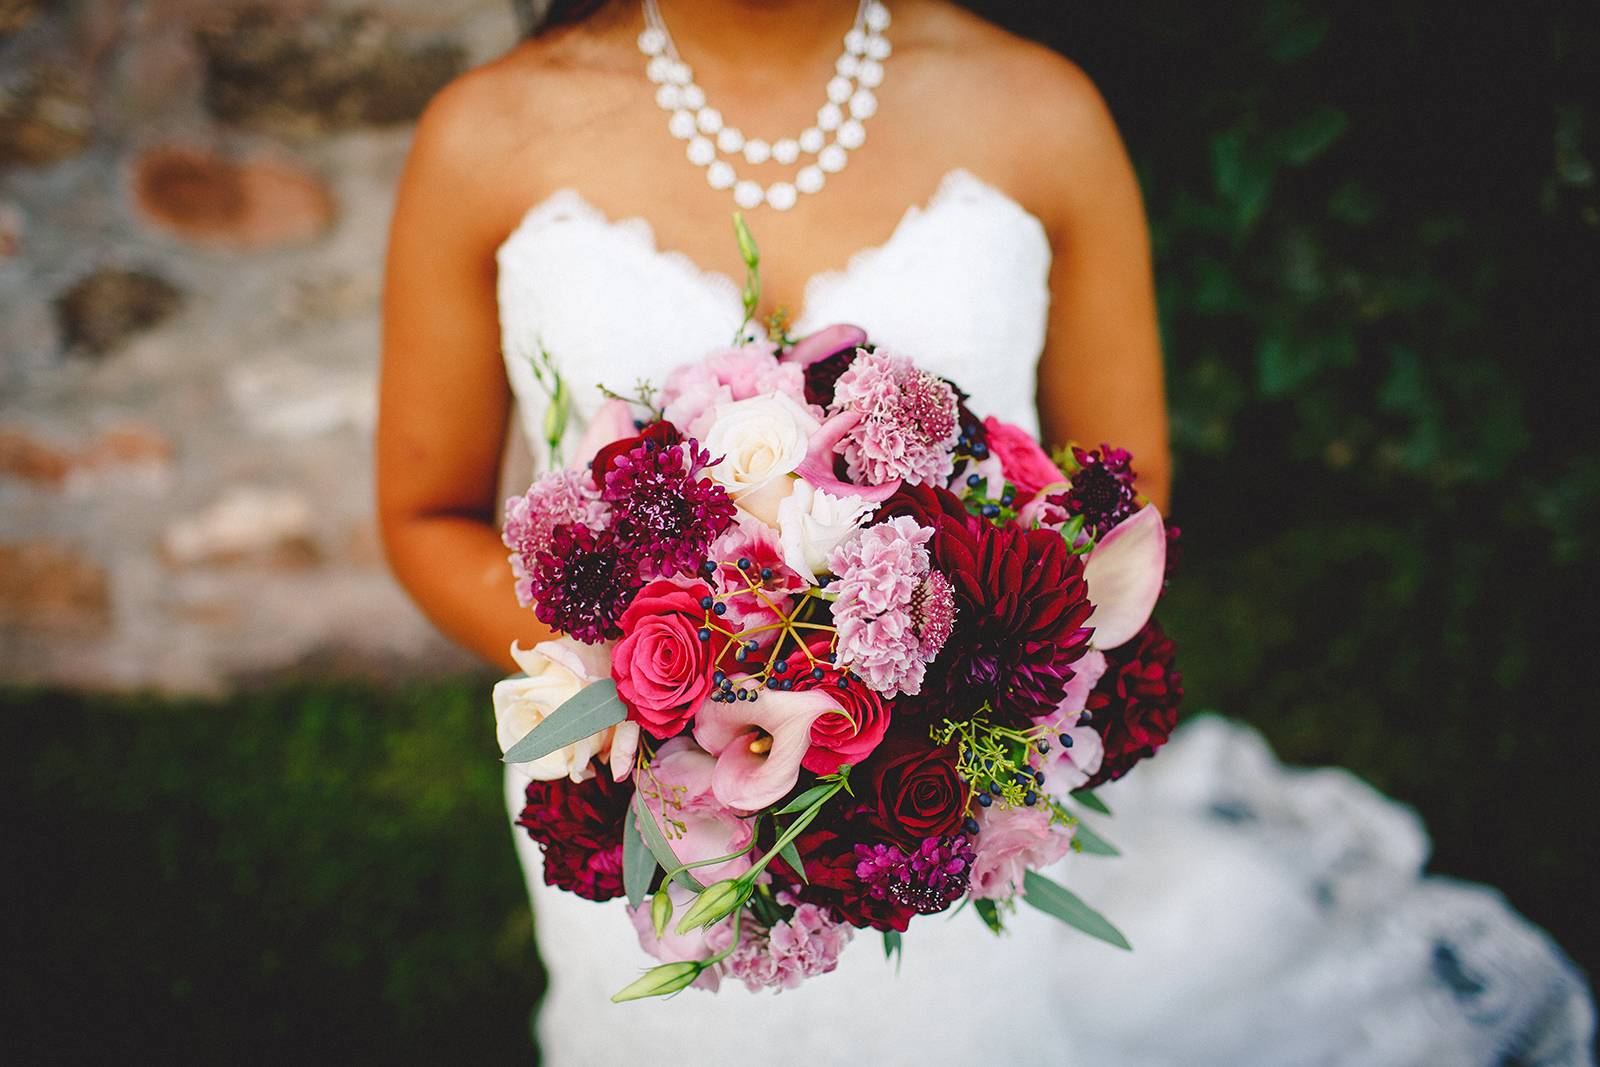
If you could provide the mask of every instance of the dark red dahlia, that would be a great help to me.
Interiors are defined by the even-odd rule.
[[[1065,508],[1069,515],[1084,515],[1086,522],[1084,527],[1096,537],[1102,537],[1123,520],[1136,512],[1135,473],[1131,467],[1131,453],[1103,444],[1098,451],[1073,447],[1072,453],[1079,470],[1071,475],[1069,488],[1064,492],[1050,496],[1048,500]]]
[[[1167,741],[1177,722],[1183,693],[1182,676],[1175,666],[1175,645],[1153,618],[1132,640],[1106,653],[1108,668],[1089,696],[1087,707],[1092,714],[1091,726],[1103,737],[1104,757],[1100,770],[1087,785],[1091,787],[1123,776],[1134,764],[1151,755]]]
[[[541,622],[586,643],[594,643],[621,635],[617,620],[643,584],[639,576],[639,566],[630,549],[611,530],[597,532],[579,524],[564,524],[553,529],[549,550],[540,554],[529,577],[536,615]]]
[[[945,489],[913,486],[896,494],[885,504],[886,517],[904,513],[936,531],[928,546],[932,564],[951,584],[955,609],[954,624],[941,652],[929,667],[920,696],[901,701],[904,708],[954,719],[971,718],[986,702],[999,722],[1018,725],[1055,707],[1073,673],[1072,664],[1086,652],[1091,631],[1084,626],[1091,612],[1081,557],[1072,555],[1056,531],[995,525],[967,513],[960,500]]]
[[[853,361],[858,350],[852,343],[846,348],[817,360],[806,366],[804,372],[805,397],[808,403],[826,407],[832,403],[836,383]]]
[[[670,577],[692,571],[704,561],[712,541],[732,523],[736,508],[722,486],[701,473],[712,457],[693,439],[662,446],[648,437],[613,459],[602,487],[602,498],[613,506],[613,526],[619,539],[628,544],[644,577]]]
[[[517,821],[544,852],[544,882],[594,901],[603,901],[623,895],[622,864],[622,830],[627,807],[634,792],[630,785],[616,783],[598,760],[593,766],[594,776],[581,784],[566,779],[530,782],[526,789],[526,804]]]

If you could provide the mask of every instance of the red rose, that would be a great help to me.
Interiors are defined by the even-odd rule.
[[[856,873],[857,863],[854,840],[829,829],[812,829],[798,836],[795,843],[806,869],[807,881],[800,884],[798,895],[801,900],[830,908],[846,923],[859,928],[904,931],[916,912],[910,907],[891,898],[872,899],[866,885]]]
[[[615,441],[601,447],[592,462],[591,469],[596,485],[604,487],[606,474],[613,466],[617,457],[646,441],[654,441],[659,448],[679,443],[683,436],[673,423],[663,419],[649,424],[638,434]]]
[[[622,864],[622,831],[625,813],[635,790],[615,782],[606,769],[596,764],[594,776],[579,784],[567,778],[530,782],[525,791],[526,804],[517,821],[540,846],[544,854],[544,878],[547,883],[591,900],[602,901],[623,895]]]
[[[963,821],[968,801],[968,789],[956,771],[956,752],[948,746],[934,747],[927,741],[903,736],[890,739],[881,744],[863,769],[867,772],[865,786],[861,791],[862,808],[858,816],[890,842],[909,850],[916,849],[924,838],[953,833]]]
[[[826,650],[826,641],[820,641],[812,652],[819,657],[815,662],[798,649],[790,656],[785,680],[791,679],[795,692],[823,688],[850,717],[827,713],[816,720],[811,731],[812,746],[802,760],[802,767],[817,774],[832,774],[843,764],[858,764],[877,748],[883,739],[891,718],[892,704],[864,684],[858,676],[846,675],[820,657]]]
[[[1154,754],[1167,741],[1178,720],[1178,708],[1183,696],[1182,675],[1175,667],[1175,645],[1152,618],[1133,640],[1107,652],[1107,669],[1090,694],[1086,706],[1093,716],[1091,724],[1101,735],[1105,753],[1099,772],[1086,784],[1091,787],[1120,778],[1139,761]]]
[[[612,652],[612,675],[631,719],[656,738],[663,739],[677,735],[711,690],[716,661],[727,641],[715,632],[708,641],[698,639],[706,615],[700,601],[710,590],[701,582],[687,588],[668,580],[657,580],[643,587],[617,621],[623,634]]]

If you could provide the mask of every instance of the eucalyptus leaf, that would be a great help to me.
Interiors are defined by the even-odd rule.
[[[639,812],[635,824],[645,844],[663,870],[670,870],[679,866],[681,862],[664,836],[653,814],[636,791],[632,806]],[[697,893],[706,888],[687,871],[678,871],[674,880]]]
[[[1070,794],[1074,799],[1085,807],[1104,815],[1110,816],[1113,811],[1094,793],[1088,789],[1080,789]]]
[[[780,815],[792,814],[807,809],[820,798],[830,792],[831,787],[826,784],[820,784],[807,789],[773,814]]]
[[[1075,831],[1074,838],[1081,846],[1081,851],[1088,854],[1104,856],[1117,856],[1121,855],[1120,851],[1111,843],[1099,835],[1086,823],[1079,819]]]
[[[623,721],[626,717],[626,708],[617,693],[615,682],[607,678],[592,683],[580,690],[537,724],[529,733],[510,747],[502,758],[505,763],[524,763],[531,762],[576,742],[583,740]]]
[[[780,849],[779,854],[800,878],[802,882],[808,882],[802,860],[794,842],[790,841]]]
[[[988,928],[997,935],[1004,933],[1004,927],[995,901],[988,899],[974,899],[974,909]]]
[[[1023,899],[1032,906],[1087,934],[1124,950],[1131,950],[1131,945],[1117,928],[1075,894],[1035,871],[1027,871],[1024,877]]]
[[[886,959],[894,959],[896,963],[896,970],[898,974],[900,964],[903,959],[903,942],[902,935],[896,930],[883,931],[883,945]]]
[[[637,907],[644,899],[658,865],[655,857],[641,835],[634,806],[630,804],[625,815],[623,830],[623,878],[625,892],[630,905]]]

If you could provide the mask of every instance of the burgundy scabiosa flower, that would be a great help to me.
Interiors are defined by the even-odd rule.
[[[857,875],[856,839],[829,828],[812,828],[799,836],[795,843],[806,869],[806,880],[796,886],[796,894],[800,899],[829,908],[845,922],[854,927],[903,932],[916,912],[911,906],[885,894],[874,897],[869,886]],[[788,867],[780,862],[776,866],[787,873]]]
[[[553,531],[559,525],[573,523],[599,530],[606,526],[608,508],[591,478],[584,471],[550,471],[536,479],[526,493],[506,501],[502,540],[511,551],[509,558],[516,580],[515,588],[520,603],[525,607],[532,605],[531,572],[540,554],[549,550]]]
[[[693,571],[705,560],[711,543],[734,521],[735,506],[721,485],[700,473],[712,460],[708,452],[692,439],[665,445],[647,437],[632,448],[613,458],[600,494],[612,507],[613,527],[620,541],[628,546],[643,577],[668,577]]]
[[[1090,694],[1086,706],[1092,716],[1091,725],[1102,737],[1104,752],[1101,768],[1085,787],[1120,778],[1139,761],[1150,756],[1167,741],[1178,720],[1179,706],[1183,696],[1182,675],[1175,667],[1175,645],[1153,618],[1131,641],[1106,652],[1107,669]]]
[[[597,532],[582,524],[562,524],[551,531],[548,551],[541,552],[528,578],[536,616],[547,625],[588,644],[619,636],[621,631],[617,621],[643,583],[639,576],[639,565],[629,549],[611,530]]]
[[[1050,502],[1064,507],[1070,515],[1084,515],[1086,529],[1099,539],[1136,510],[1135,473],[1131,467],[1131,453],[1102,443],[1100,450],[1085,450],[1075,446],[1072,453],[1079,470],[1070,475],[1070,488],[1048,498]]]
[[[634,791],[630,786],[615,782],[603,767],[596,766],[596,773],[584,782],[574,783],[567,778],[530,782],[525,790],[526,804],[517,821],[544,852],[544,878],[546,883],[598,902],[622,896],[622,832],[625,813]]]
[[[908,711],[926,710],[951,719],[971,718],[987,702],[998,722],[1019,725],[1056,707],[1073,672],[1071,665],[1086,652],[1092,631],[1084,626],[1093,609],[1088,599],[1082,559],[1069,553],[1059,534],[1050,530],[1026,530],[1014,525],[1000,527],[967,513],[960,500],[943,488],[905,487],[885,504],[884,514],[907,514],[936,531],[928,544],[933,569],[949,583],[954,616],[941,652],[928,667],[920,696],[904,702]]]
[[[941,912],[966,893],[976,852],[966,835],[925,837],[909,855],[893,844],[855,845],[856,873],[871,898],[879,900],[890,899],[922,914]]]

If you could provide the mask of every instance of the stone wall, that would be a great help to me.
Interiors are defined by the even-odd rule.
[[[514,43],[517,21],[508,0],[0,0],[0,681],[214,692],[238,678],[287,668],[436,670],[468,662],[434,633],[385,573],[374,527],[370,470],[381,265],[393,192],[415,117],[440,84]]]

